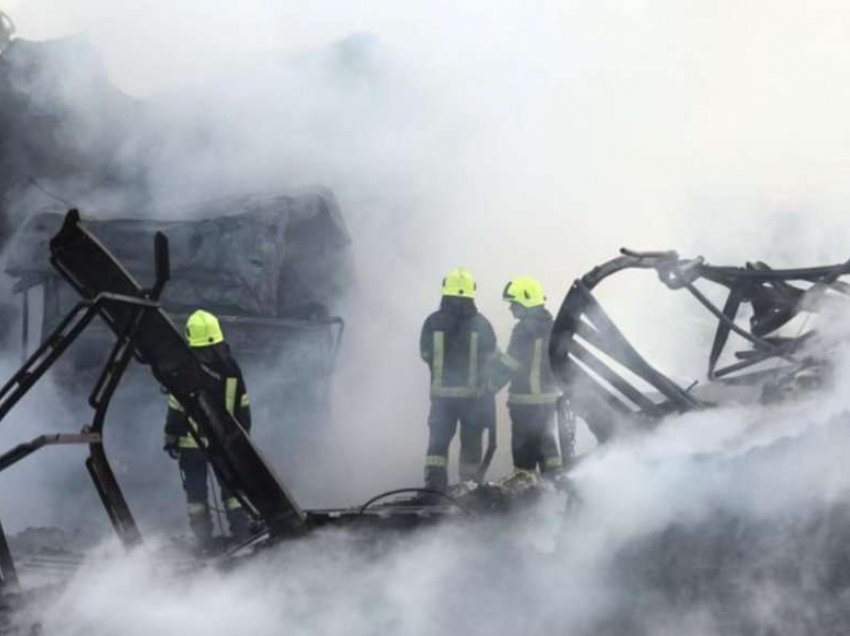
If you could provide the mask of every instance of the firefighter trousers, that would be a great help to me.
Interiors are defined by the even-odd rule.
[[[425,465],[425,484],[428,489],[443,490],[448,486],[448,458],[449,448],[459,422],[461,442],[459,476],[461,481],[478,480],[482,451],[482,434],[484,430],[495,423],[495,401],[493,395],[489,395],[466,398],[432,397],[428,420],[429,430],[429,442]]]
[[[212,537],[212,521],[210,516],[208,480],[208,461],[203,451],[199,449],[181,449],[179,459],[179,467],[186,496],[190,526],[200,545],[206,545]],[[247,538],[249,531],[249,519],[237,498],[219,481],[223,502],[231,536],[237,539]]]
[[[512,427],[512,455],[515,468],[525,470],[535,470],[538,466],[543,473],[559,469],[563,466],[556,438],[556,404],[519,405],[508,404]]]

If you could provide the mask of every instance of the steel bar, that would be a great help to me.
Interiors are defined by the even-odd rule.
[[[73,434],[61,433],[41,435],[29,441],[16,446],[0,456],[0,471],[4,470],[45,446],[56,445],[85,444],[99,444],[101,441],[101,437],[98,433],[86,432]]]

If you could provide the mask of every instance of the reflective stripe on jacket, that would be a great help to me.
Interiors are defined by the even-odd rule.
[[[251,415],[248,397],[241,371],[232,359],[228,361],[223,370],[229,373],[221,376],[222,380],[219,385],[220,397],[223,401],[227,412],[233,415],[246,432],[250,432],[251,424]],[[169,395],[165,431],[166,438],[177,438],[177,447],[188,449],[199,447],[198,439],[204,447],[208,444],[206,438],[199,434],[196,423],[187,415],[184,408],[173,395]],[[196,436],[191,435],[190,429],[195,432]]]
[[[561,395],[550,367],[548,356],[549,340],[553,322],[551,314],[543,307],[535,307],[524,311],[523,315],[513,329],[507,352],[499,354],[496,359],[491,388],[496,390],[510,381],[508,404],[525,405],[554,404]]]
[[[479,313],[471,299],[451,297],[444,297],[440,309],[429,316],[423,325],[420,338],[420,353],[423,360],[429,365],[431,373],[430,396],[435,397],[461,398],[479,396],[485,392],[487,381],[487,370],[489,362],[496,349],[495,334],[489,321]]]

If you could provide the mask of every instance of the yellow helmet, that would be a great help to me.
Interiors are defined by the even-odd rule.
[[[546,298],[542,284],[537,279],[526,276],[521,276],[510,281],[505,287],[503,294],[503,298],[505,301],[518,303],[524,307],[531,308],[544,305]]]
[[[212,314],[203,310],[197,310],[188,318],[185,329],[189,347],[205,347],[220,343],[224,341],[223,333],[220,326],[218,319]]]
[[[442,296],[448,296],[470,298],[474,298],[477,287],[476,283],[471,273],[467,269],[461,268],[455,268],[446,275],[442,281]]]

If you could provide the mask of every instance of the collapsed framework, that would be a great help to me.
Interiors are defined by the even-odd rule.
[[[642,429],[657,423],[667,414],[705,408],[722,401],[723,390],[740,386],[756,387],[761,399],[773,399],[801,387],[818,386],[827,374],[830,362],[817,354],[815,330],[803,331],[790,338],[776,333],[803,313],[817,312],[832,301],[846,302],[850,286],[838,279],[850,271],[850,263],[805,269],[773,270],[760,262],[741,268],[709,266],[701,259],[681,260],[675,252],[638,253],[623,249],[622,255],[592,270],[572,285],[561,307],[552,331],[550,361],[565,393],[559,420],[561,448],[565,460],[571,460],[575,415],[583,419],[602,443],[626,429]],[[79,433],[43,435],[0,455],[0,472],[43,447],[55,444],[88,444],[86,466],[117,536],[127,548],[138,545],[143,539],[103,449],[107,410],[112,396],[132,358],[148,368],[158,383],[181,403],[198,427],[190,433],[209,441],[201,445],[221,483],[235,494],[254,521],[254,536],[223,554],[309,534],[312,529],[334,525],[363,525],[379,529],[413,528],[451,516],[504,510],[536,493],[536,485],[521,490],[497,484],[467,485],[451,493],[427,493],[430,497],[408,497],[413,489],[400,489],[381,494],[358,507],[329,510],[303,510],[240,425],[213,396],[215,380],[194,354],[158,301],[170,277],[168,239],[160,232],[154,238],[155,283],[149,288],[142,287],[81,221],[78,211],[69,211],[60,230],[49,242],[51,264],[82,298],[0,390],[0,422],[97,316],[113,333],[115,341],[88,400],[95,416]],[[669,289],[686,289],[718,322],[709,357],[708,384],[699,390],[680,386],[650,365],[625,338],[591,293],[608,276],[631,268],[652,269]],[[14,562],[0,526],[0,579],[4,588],[17,588],[18,580]],[[694,285],[699,278],[728,288],[727,300],[720,309]],[[753,348],[735,353],[736,362],[718,367],[733,332]],[[744,304],[752,309],[748,330],[735,321]],[[385,504],[384,499],[396,495],[408,495]],[[764,363],[774,359],[783,363],[764,368]],[[700,396],[712,387],[712,400]],[[571,492],[568,479],[560,482]],[[817,379],[803,384],[800,378]]]

